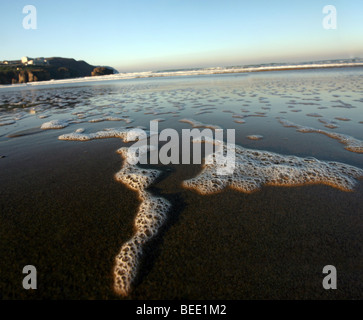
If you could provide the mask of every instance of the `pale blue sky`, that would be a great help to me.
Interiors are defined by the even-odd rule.
[[[253,63],[303,61],[313,59],[363,57],[363,0],[357,0],[253,0],[119,0],[85,1],[18,0],[6,1],[0,2],[0,60],[9,59],[18,59],[25,55],[32,57],[42,56],[47,57],[53,56],[72,57],[78,60],[84,60],[95,65],[110,65],[121,71],[153,70],[183,67],[239,65]],[[329,4],[336,6],[338,15],[336,30],[326,30],[322,27],[323,7]],[[23,28],[22,21],[25,16],[22,12],[23,7],[30,4],[37,8],[37,30],[27,30]]]

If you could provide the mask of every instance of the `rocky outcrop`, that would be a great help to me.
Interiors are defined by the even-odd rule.
[[[38,81],[42,81],[49,80],[51,79],[50,72],[46,70],[41,69],[39,70],[34,70],[28,71],[28,80],[29,82]]]
[[[26,71],[20,71],[18,77],[18,83],[25,83],[29,81],[28,72]]]
[[[74,59],[70,58],[53,57],[51,58],[46,58],[46,59],[51,67],[53,67],[57,71],[61,68],[65,68],[67,69],[69,73],[69,77],[81,77],[90,76],[92,71],[96,67],[89,64],[82,60],[78,61]]]
[[[36,81],[40,81],[49,80],[51,79],[50,74],[47,70],[39,69],[35,70],[23,70],[19,71],[18,76],[17,78],[15,74],[10,78],[4,80],[8,83],[24,83]]]
[[[59,69],[57,70],[61,78],[69,78],[71,77],[71,73],[69,69],[65,67],[59,67],[61,68],[57,68]]]
[[[14,65],[0,65],[0,84],[9,84],[22,83],[55,79],[63,79],[89,76],[104,75],[108,75],[117,72],[116,70],[110,67],[98,66],[93,66],[83,61],[77,61],[74,59],[55,57],[51,58],[46,58],[49,64],[44,66],[34,65],[13,64]]]
[[[2,72],[0,72],[0,84],[8,84],[17,83],[18,81],[18,74],[15,72],[11,70],[6,70]]]
[[[91,74],[92,76],[109,75],[114,73],[115,72],[111,69],[104,67],[98,67],[94,68],[94,69]]]

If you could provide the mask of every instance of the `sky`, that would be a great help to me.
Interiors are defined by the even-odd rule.
[[[36,57],[67,57],[85,61],[93,65],[106,65],[111,66],[122,72],[143,71],[195,67],[226,66],[278,62],[292,62],[340,58],[363,57],[363,0],[357,0],[230,0],[101,0],[96,1],[72,0],[57,1],[45,0],[16,0],[8,1],[0,0],[0,60],[12,60],[19,59],[23,56]],[[335,5],[337,12],[337,29],[323,29],[323,8],[327,5]],[[24,29],[23,20],[26,16],[22,8],[27,5],[32,5],[36,7],[37,29]]]

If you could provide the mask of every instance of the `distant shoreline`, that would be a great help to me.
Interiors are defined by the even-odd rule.
[[[251,66],[243,67],[228,67],[204,68],[190,70],[190,69],[174,71],[153,71],[121,73],[109,75],[94,76],[90,76],[74,78],[45,80],[46,81],[37,81],[20,84],[14,84],[0,85],[0,89],[5,88],[16,88],[60,84],[102,81],[129,80],[139,78],[157,78],[166,77],[189,76],[221,74],[253,73],[258,72],[281,71],[291,71],[302,70],[323,69],[350,68],[363,67],[363,62],[356,63],[338,63],[287,65],[257,66],[249,67]]]
[[[106,75],[117,73],[117,71],[111,67],[101,66],[93,66],[82,60],[78,61],[72,58],[53,57],[47,58],[34,58],[24,57],[20,60],[6,60],[0,63],[0,85],[22,84],[32,82],[40,82],[53,80],[73,79],[78,77],[82,77]]]

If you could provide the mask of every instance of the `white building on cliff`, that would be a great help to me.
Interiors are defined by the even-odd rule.
[[[22,64],[27,65],[47,65],[48,63],[48,61],[42,57],[40,58],[30,58],[26,56],[23,56],[21,60]]]

